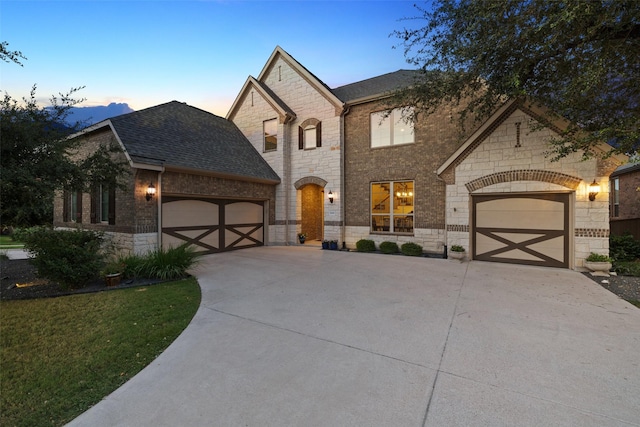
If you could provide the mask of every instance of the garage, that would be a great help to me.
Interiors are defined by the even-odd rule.
[[[227,200],[220,199],[167,197],[162,200],[162,248],[175,247],[185,243],[189,243],[195,246],[197,252],[201,254],[209,254],[264,245],[264,201]]]
[[[473,259],[484,261],[523,264],[552,267],[569,268],[569,235],[570,193],[526,193],[524,194],[492,194],[472,195],[472,253]]]

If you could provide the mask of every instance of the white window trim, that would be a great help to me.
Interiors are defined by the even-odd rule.
[[[414,180],[390,180],[388,181],[379,181],[371,182],[369,186],[370,192],[370,202],[373,198],[373,185],[377,184],[388,183],[390,187],[389,194],[389,198],[390,204],[388,213],[377,214],[372,211],[372,203],[369,204],[370,215],[370,232],[389,234],[415,234],[415,198],[416,192]],[[394,214],[395,200],[394,187],[396,183],[411,183],[413,190],[412,198],[414,207],[412,213]],[[395,216],[409,217],[413,218],[411,230],[410,232],[398,231],[395,230]],[[373,223],[373,217],[383,217],[388,215],[389,219],[389,231],[379,230],[374,230]]]
[[[274,119],[270,119],[263,121],[263,152],[268,152],[277,151],[278,147],[278,123],[277,118],[272,118]],[[267,148],[267,138],[270,136],[275,136],[276,139],[275,148]],[[267,134],[266,130],[267,124],[272,122],[275,122],[275,133],[273,134]]]
[[[402,107],[393,109],[385,118],[386,111],[379,111],[370,113],[370,148],[381,148],[385,147],[412,144],[415,143],[415,137],[414,124],[410,120],[406,121],[403,115],[412,115],[412,107]],[[395,129],[399,124],[410,127],[410,131],[412,136],[411,140],[406,142],[396,142],[394,137],[395,133]],[[388,143],[374,145],[374,131],[383,132],[387,132],[387,128],[383,130],[377,130],[383,127],[388,127]]]

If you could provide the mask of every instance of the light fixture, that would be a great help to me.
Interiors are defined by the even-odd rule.
[[[413,199],[413,192],[409,189],[407,184],[401,183],[396,186],[400,190],[396,191],[395,195],[398,199],[399,205],[404,206],[413,204],[412,197]]]
[[[151,183],[150,182],[146,192],[146,196],[145,196],[147,201],[150,201],[156,193],[156,189],[154,185]]]
[[[328,198],[330,203],[333,203],[334,201],[334,199],[332,191],[330,190],[328,194]]]
[[[596,182],[595,178],[593,182],[589,186],[589,199],[590,201],[594,201],[597,195],[600,191],[600,185]]]

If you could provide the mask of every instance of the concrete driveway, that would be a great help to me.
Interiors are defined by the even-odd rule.
[[[640,426],[640,311],[575,271],[522,266],[328,251],[313,247],[263,247],[207,256],[194,271],[202,288],[202,304],[190,326],[161,356],[126,384],[70,424],[76,426]]]

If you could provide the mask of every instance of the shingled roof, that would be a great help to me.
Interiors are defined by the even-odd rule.
[[[345,103],[350,104],[367,101],[387,95],[400,88],[408,86],[414,83],[420,72],[416,70],[398,70],[398,71],[378,76],[332,89],[333,94]]]
[[[177,101],[167,103],[112,118],[104,122],[110,122],[132,161],[140,164],[159,165],[170,168],[210,172],[238,178],[278,183],[280,178],[235,125],[226,119]]]

